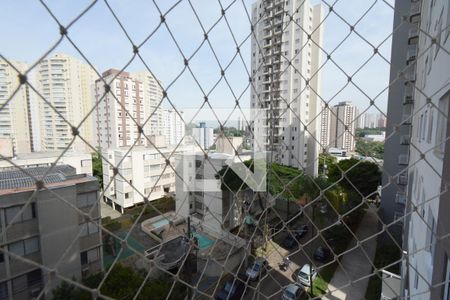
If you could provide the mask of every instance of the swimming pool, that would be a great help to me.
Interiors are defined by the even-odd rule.
[[[162,219],[161,219],[157,221],[152,223],[152,226],[155,228],[159,228],[169,224],[169,220],[164,218]]]
[[[198,233],[199,232],[192,232],[193,236],[197,238],[200,250],[206,249],[210,247],[214,242],[214,241],[209,238],[208,237]]]

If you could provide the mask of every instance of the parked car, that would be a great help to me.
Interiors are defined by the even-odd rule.
[[[296,228],[292,229],[292,231],[296,233],[297,235],[298,233],[298,238],[300,238],[304,236],[308,231],[308,226],[305,224],[303,224]]]
[[[282,300],[295,300],[300,299],[301,295],[305,292],[304,291],[303,287],[299,286],[298,284],[292,283],[283,289]]]
[[[314,259],[321,262],[325,262],[329,260],[331,256],[331,252],[328,248],[321,246],[319,246],[314,253]]]
[[[248,280],[254,281],[258,280],[267,271],[268,263],[266,259],[262,257],[257,257],[254,262],[246,271],[246,276],[250,279]]]
[[[241,299],[243,294],[244,294],[245,287],[244,283],[237,279],[235,281],[231,280],[226,282],[222,289],[220,290],[216,296],[216,300],[228,300]]]
[[[299,271],[297,275],[297,282],[307,287],[311,286],[311,279],[314,280],[317,276],[317,272],[315,269],[315,268],[308,264],[305,264]]]

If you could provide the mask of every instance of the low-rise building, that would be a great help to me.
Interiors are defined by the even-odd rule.
[[[209,153],[206,159],[203,152],[197,153],[184,153],[176,157],[176,168],[177,174],[182,174],[182,178],[176,177],[176,209],[179,214],[184,217],[190,216],[216,232],[220,232],[224,229],[229,230],[234,228],[242,223],[244,219],[244,202],[248,203],[252,202],[253,192],[248,189],[234,193],[225,188],[221,190],[222,182],[217,173],[231,162],[245,161],[251,159],[251,155],[242,155],[236,156],[224,153]]]
[[[31,299],[39,294],[49,279],[48,269],[54,269],[57,274],[67,278],[80,280],[84,277],[94,273],[102,271],[101,231],[99,227],[100,217],[100,210],[98,202],[98,182],[94,177],[83,174],[76,174],[75,168],[67,165],[52,166],[50,172],[48,167],[25,168],[26,173],[17,169],[0,172],[0,222],[2,229],[0,241],[0,291],[1,299]],[[46,188],[36,191],[36,180],[42,181]],[[49,286],[49,291],[59,283],[58,276],[54,278]]]
[[[173,167],[175,162],[174,155],[171,155],[175,148],[171,147],[165,147],[151,148],[140,146],[135,146],[131,151],[127,148],[108,149],[103,151],[103,155],[108,161],[103,160],[103,176],[104,194],[106,202],[111,205],[115,209],[123,213],[125,208],[130,208],[136,205],[144,202],[144,197],[148,197],[148,200],[155,200],[175,191],[175,173]],[[114,177],[114,165],[117,169],[117,173]],[[167,162],[166,157],[170,157]]]
[[[17,168],[16,166],[27,168],[32,167],[47,167],[53,164],[61,165],[65,164],[75,168],[77,174],[83,174],[92,175],[92,156],[88,153],[69,151],[64,152],[61,157],[62,151],[56,151],[52,152],[43,152],[21,153],[15,156],[10,160],[15,164],[13,165],[7,160],[0,160],[0,171]]]

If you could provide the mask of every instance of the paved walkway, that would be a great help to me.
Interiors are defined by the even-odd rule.
[[[112,207],[107,204],[102,200],[98,201],[100,202],[101,214],[102,218],[110,216],[112,220],[113,219],[120,217],[122,215],[117,211],[113,210]]]
[[[360,247],[359,247],[345,254],[341,259],[341,263],[343,268],[339,265],[328,287],[329,290],[339,289],[324,297],[322,299],[334,300],[338,299],[353,300],[360,300],[364,298],[368,283],[369,278],[357,280],[372,273],[372,267],[367,257],[367,255],[373,261],[376,248],[376,237],[374,237],[365,242],[361,245],[367,254],[366,256]],[[373,235],[377,232],[378,222],[376,208],[372,206],[367,212],[363,218],[356,233],[358,240],[361,240]],[[356,241],[353,241],[350,247],[354,247]],[[347,284],[351,284],[344,288],[339,288]],[[355,282],[351,282],[351,281],[359,280]]]

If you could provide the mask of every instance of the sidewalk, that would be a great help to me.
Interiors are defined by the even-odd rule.
[[[328,289],[332,291],[337,288],[339,289],[323,297],[322,299],[334,300],[338,299],[353,300],[359,300],[364,298],[368,283],[369,278],[357,280],[372,273],[372,266],[366,256],[369,256],[372,262],[374,257],[376,248],[376,236],[361,244],[367,255],[359,247],[345,254],[341,259],[341,263],[343,268],[339,265],[328,287]],[[363,218],[356,233],[358,240],[361,240],[373,235],[377,232],[378,222],[376,208],[372,206],[367,212]],[[350,248],[355,246],[355,239],[351,244]],[[339,288],[348,284],[350,284],[343,288]],[[351,281],[359,280],[356,282],[351,282]]]

